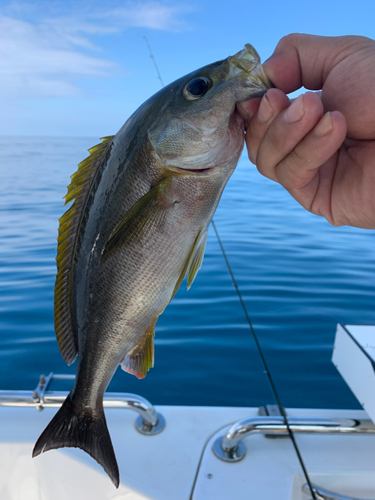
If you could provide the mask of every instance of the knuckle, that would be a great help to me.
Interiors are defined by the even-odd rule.
[[[257,122],[253,119],[252,121],[251,119],[250,125],[246,131],[246,135],[250,144],[253,144],[261,141],[264,135],[264,132]]]
[[[251,163],[255,165],[256,163],[257,156],[255,151],[249,147],[248,148],[248,156]]]
[[[264,148],[261,147],[256,158],[256,162],[255,163],[258,170],[263,176],[272,180],[277,181],[276,175],[275,171],[276,165],[274,165],[272,161],[267,155]]]
[[[325,218],[332,226],[336,226],[338,227],[342,225],[337,221],[335,221],[331,212],[328,206],[327,206],[320,201],[316,201],[316,197],[314,197],[310,207],[306,208],[312,213],[321,217]]]
[[[293,165],[300,168],[303,167],[308,166],[311,161],[311,158],[306,156],[302,150],[297,146],[290,154],[290,160]]]
[[[296,148],[287,155],[280,163],[277,168],[277,174],[285,187],[299,190],[305,187],[307,183],[311,180],[311,176],[309,170],[306,166],[307,161],[303,154]]]
[[[328,217],[330,216],[325,216],[326,219],[332,226],[337,227],[341,227],[345,225],[345,223],[340,221],[332,220]]]
[[[255,164],[260,146],[264,139],[266,132],[265,128],[260,126],[253,120],[252,121],[249,128],[246,133],[246,143],[249,155],[250,161]]]
[[[257,155],[259,147],[259,142],[254,140],[254,137],[247,137],[246,140],[246,145],[248,153],[249,161],[250,159],[251,163],[256,164]]]
[[[278,43],[276,49],[277,51],[282,50],[284,50],[289,47],[294,47],[299,44],[299,43],[304,36],[307,36],[300,33],[291,33],[281,38]]]
[[[266,134],[265,137],[268,147],[277,150],[283,149],[282,147],[284,143],[284,137],[282,132],[278,126],[277,128],[277,124],[272,124],[268,129]]]
[[[268,171],[261,162],[257,162],[255,165],[260,174],[267,178],[271,179],[272,178],[269,174]]]
[[[252,157],[256,156],[256,153],[259,146],[259,142],[255,137],[254,135],[251,135],[247,133],[246,136],[246,145],[250,156],[250,153]]]

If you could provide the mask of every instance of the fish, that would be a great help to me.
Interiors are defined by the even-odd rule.
[[[118,466],[103,410],[103,395],[118,366],[142,379],[154,364],[154,330],[157,319],[173,298],[186,276],[189,289],[203,261],[208,229],[226,184],[235,169],[244,145],[244,122],[235,108],[239,101],[262,96],[272,85],[262,67],[258,53],[249,43],[233,56],[194,71],[163,88],[138,108],[116,135],[103,137],[101,143],[88,150],[90,154],[72,175],[65,204],[73,203],[60,220],[57,255],[57,271],[54,296],[54,314],[55,332],[62,357],[70,366],[78,356],[75,384],[61,407],[36,442],[32,457],[46,451],[63,447],[78,447],[85,451],[101,465],[117,488],[120,482]]]

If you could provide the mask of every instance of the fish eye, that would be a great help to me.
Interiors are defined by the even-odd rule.
[[[184,89],[183,93],[186,98],[190,100],[194,100],[199,98],[203,96],[207,92],[211,86],[211,83],[209,79],[205,77],[197,77],[188,82]]]

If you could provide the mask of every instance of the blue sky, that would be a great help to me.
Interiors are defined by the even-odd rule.
[[[46,0],[30,2],[19,1],[9,2],[0,1],[0,135],[103,136],[114,134],[138,106],[161,87],[158,80],[143,37],[147,37],[152,48],[165,84],[197,68],[235,53],[248,41],[254,45],[264,60],[270,55],[281,37],[293,31],[332,36],[347,34],[358,34],[375,38],[375,4],[373,0],[348,1],[344,0],[317,0],[313,2],[271,0],[267,2],[238,0],[230,2],[220,1],[128,1]]]

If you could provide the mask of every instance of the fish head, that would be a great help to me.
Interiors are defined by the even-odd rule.
[[[166,167],[173,170],[178,169],[196,172],[225,165],[235,168],[244,144],[244,122],[236,110],[236,103],[249,98],[262,96],[272,85],[262,67],[258,53],[250,44],[246,44],[243,50],[224,60],[211,64],[189,74],[166,87],[155,96],[161,104],[157,109],[158,116],[148,131],[148,137],[156,153]]]

